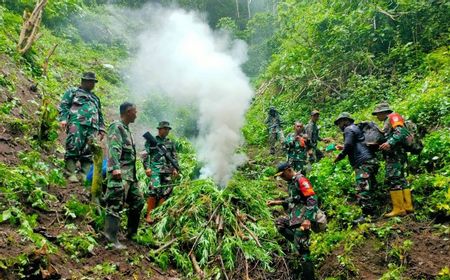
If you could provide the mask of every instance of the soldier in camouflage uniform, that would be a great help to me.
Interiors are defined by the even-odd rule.
[[[378,171],[379,165],[375,155],[370,150],[366,144],[364,135],[360,128],[354,124],[354,120],[348,112],[342,112],[334,122],[343,132],[344,138],[344,145],[338,145],[337,148],[342,152],[335,158],[334,164],[348,156],[350,164],[354,168],[356,180],[357,202],[362,207],[363,214],[360,218],[354,221],[356,223],[364,222],[367,215],[373,215],[374,209],[373,203],[375,199],[376,183],[376,175]]]
[[[310,120],[306,126],[305,129],[308,140],[310,144],[310,148],[308,151],[309,161],[312,163],[317,162],[322,158],[325,156],[323,154],[317,146],[319,141],[328,142],[330,140],[326,138],[322,139],[319,134],[319,128],[317,125],[317,120],[318,122],[320,116],[320,112],[316,110],[311,111],[311,116]]]
[[[146,156],[144,160],[144,167],[146,171],[146,175],[150,177],[149,194],[147,201],[147,210],[146,221],[151,224],[153,221],[151,214],[152,210],[163,203],[169,196],[173,187],[173,183],[172,179],[177,177],[178,173],[176,169],[165,157],[158,148],[157,146],[152,146],[150,142],[146,141],[145,146],[146,152]],[[158,126],[158,134],[155,138],[159,145],[163,144],[168,151],[171,158],[177,163],[177,156],[175,144],[167,137],[171,129],[169,121],[161,121]]]
[[[283,133],[281,126],[281,122],[279,113],[278,112],[273,105],[269,109],[268,116],[266,120],[266,124],[268,128],[269,138],[270,149],[270,153],[273,154],[275,153],[275,145],[277,141],[277,140],[283,142],[284,138]]]
[[[294,243],[296,250],[301,255],[302,277],[299,279],[314,279],[314,266],[311,260],[309,250],[311,229],[315,231],[324,230],[326,225],[326,218],[323,212],[319,210],[318,206],[317,197],[308,179],[299,172],[297,173],[293,170],[289,163],[283,163],[278,166],[275,176],[279,176],[288,183],[288,189],[289,197],[283,200],[267,201],[268,206],[282,205],[285,210],[289,213],[288,217],[284,217],[277,219],[276,224],[279,232],[288,240]],[[294,275],[300,272],[294,269]]]
[[[288,161],[291,165],[295,171],[299,171],[303,174],[306,175],[307,158],[308,142],[304,133],[304,125],[300,122],[296,121],[294,125],[294,132],[289,134],[286,138],[284,142],[288,157]]]
[[[134,122],[137,112],[136,108],[132,103],[125,102],[120,107],[121,120],[113,122],[108,129],[107,141],[108,155],[107,178],[107,187],[105,195],[106,210],[107,214],[105,220],[104,233],[107,239],[112,243],[114,248],[123,250],[124,246],[117,240],[117,235],[120,225],[120,213],[125,202],[129,205],[128,213],[127,238],[132,239],[136,234],[139,226],[140,214],[145,202],[142,194],[138,186],[138,182],[136,176],[136,153],[134,141],[129,128],[129,124]]]
[[[88,72],[83,74],[81,81],[81,85],[77,88],[72,88],[65,92],[58,108],[59,112],[59,120],[61,128],[65,129],[67,134],[65,159],[66,167],[66,174],[70,182],[79,182],[75,174],[77,162],[80,161],[82,179],[86,175],[92,162],[92,155],[88,143],[90,139],[100,134],[101,141],[105,132],[100,100],[92,91],[97,81],[94,73]]]
[[[383,132],[386,138],[386,142],[381,145],[380,148],[383,152],[384,158],[386,162],[386,166],[385,183],[390,187],[390,194],[393,206],[393,210],[385,215],[387,217],[402,216],[409,212],[413,212],[413,210],[411,191],[408,186],[405,176],[405,165],[407,161],[407,154],[404,147],[406,139],[409,134],[408,130],[406,129],[403,117],[391,110],[388,103],[379,103],[376,107],[372,114],[376,116],[378,120],[384,122]]]

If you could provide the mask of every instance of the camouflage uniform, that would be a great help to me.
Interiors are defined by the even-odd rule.
[[[305,231],[300,229],[301,224],[306,219],[310,221],[313,229],[317,228],[316,217],[319,209],[317,203],[317,198],[310,185],[309,187],[312,195],[306,196],[300,191],[299,178],[304,177],[301,173],[297,173],[288,184],[288,189],[289,197],[285,199],[283,206],[289,213],[288,217],[280,217],[276,222],[278,230],[286,239],[294,243],[295,247],[304,260],[309,260],[310,231]]]
[[[136,176],[136,153],[133,138],[127,125],[120,121],[116,121],[109,126],[108,133],[108,147],[107,188],[105,198],[107,213],[111,215],[118,216],[123,207],[125,201],[129,206],[129,217],[139,216],[144,204],[143,196],[138,186],[138,182]],[[114,179],[112,176],[112,170],[121,170],[121,180]]]
[[[306,126],[305,129],[306,134],[312,150],[312,155],[310,155],[309,160],[311,163],[319,161],[320,159],[324,157],[323,153],[317,148],[318,142],[323,140],[322,139],[319,135],[319,129],[316,123],[311,120],[310,120]]]
[[[167,199],[168,193],[167,193],[169,186],[172,182],[171,176],[173,172],[174,168],[170,162],[160,153],[157,147],[152,147],[148,141],[145,142],[145,147],[147,154],[146,158],[144,160],[144,165],[145,169],[151,169],[152,171],[150,181],[149,192],[149,196],[153,196],[159,198],[157,199],[163,198]],[[158,144],[162,144],[166,147],[169,152],[170,156],[177,162],[177,156],[175,143],[174,143],[167,137],[163,139],[158,134],[155,138]]]
[[[307,150],[308,148],[306,138],[302,143],[295,139],[297,135],[295,132],[289,134],[286,138],[284,144],[287,151],[288,157],[288,161],[291,165],[295,171],[299,171],[303,174],[306,174],[307,156]]]
[[[270,150],[271,154],[274,154],[275,150],[275,145],[277,141],[282,141],[283,143],[283,137],[284,139],[283,132],[281,126],[281,122],[279,114],[275,109],[271,107],[270,111],[269,109],[269,114],[266,120],[266,124],[268,128]]]
[[[347,157],[348,157],[351,166],[354,168],[356,181],[356,198],[358,203],[361,207],[365,215],[373,214],[376,188],[376,175],[378,171],[378,161],[365,142],[365,136],[362,130],[358,126],[354,124],[354,120],[349,113],[343,111],[334,122],[338,127],[340,124],[343,132],[344,142],[343,148],[341,152],[334,161],[337,162]],[[348,124],[343,123],[347,120]]]
[[[65,159],[70,159],[79,160],[83,162],[92,162],[92,153],[88,145],[89,139],[96,136],[99,131],[105,131],[104,126],[104,121],[101,109],[101,104],[99,99],[93,92],[89,92],[79,88],[72,88],[64,93],[62,100],[58,108],[59,112],[59,121],[67,121],[67,131]]]
[[[407,129],[403,126],[398,126],[395,128],[393,128],[390,122],[388,117],[384,122],[383,131],[387,140],[386,142],[390,144],[390,150],[382,152],[384,156],[386,163],[386,167],[385,182],[391,190],[401,190],[407,187],[407,182],[405,176],[405,166],[407,159],[407,155],[405,150],[403,146],[409,133]]]
[[[374,200],[377,198],[375,193],[377,188],[376,174],[378,173],[379,164],[377,158],[373,158],[366,161],[360,165],[354,168],[356,180],[357,203],[360,205],[363,210],[363,213],[368,214],[373,214],[374,207],[373,206]]]

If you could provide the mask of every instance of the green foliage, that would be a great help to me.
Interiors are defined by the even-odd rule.
[[[380,279],[381,280],[398,280],[403,279],[402,275],[406,269],[404,266],[398,266],[394,264],[390,263],[388,266],[388,271],[384,273]]]
[[[196,239],[195,247],[193,251],[200,265],[213,276],[220,272],[220,263],[210,261],[220,254],[228,271],[236,267],[237,252],[242,252],[249,261],[259,261],[261,267],[270,270],[273,254],[282,254],[281,249],[276,241],[277,232],[271,219],[271,214],[264,202],[270,198],[270,192],[263,182],[257,180],[251,181],[238,174],[222,192],[217,188],[211,180],[205,180],[185,181],[174,189],[173,195],[161,206],[155,210],[155,215],[159,222],[154,226],[152,235],[163,244],[174,238],[178,238],[169,248],[157,254],[151,253],[158,265],[166,269],[171,262],[186,275],[192,275],[193,269],[188,254]],[[223,234],[218,234],[216,221],[220,216],[223,221]],[[137,240],[143,241],[142,233]],[[258,238],[258,242],[253,238],[252,234]],[[189,188],[189,192],[184,191]]]
[[[89,233],[85,233],[81,232],[74,234],[64,232],[58,236],[58,242],[63,249],[69,254],[70,254],[72,258],[79,258],[84,257],[92,253],[96,245],[98,244],[93,235]]]
[[[388,253],[388,257],[389,255],[394,261],[400,265],[405,265],[408,252],[410,251],[414,243],[410,240],[405,240],[400,244],[396,244],[392,247]]]
[[[16,167],[10,167],[0,163],[0,173],[4,175],[0,178],[1,185],[0,189],[9,200],[16,201],[20,198],[26,199],[26,201],[30,203],[32,207],[48,210],[49,208],[49,202],[56,201],[56,197],[46,192],[45,189],[49,184],[60,184],[64,182],[61,172],[55,169],[51,171],[49,166],[40,159],[39,153],[34,152],[20,154],[22,164]]]
[[[93,271],[98,275],[106,276],[107,275],[114,274],[118,269],[117,265],[109,262],[104,262],[104,263],[96,265]]]
[[[64,207],[65,211],[65,216],[69,217],[73,219],[77,218],[78,217],[85,217],[90,213],[91,209],[89,205],[84,204],[80,202],[74,197],[72,196],[66,203]]]

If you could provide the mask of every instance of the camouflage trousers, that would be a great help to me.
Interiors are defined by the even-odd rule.
[[[320,161],[324,156],[323,152],[317,147],[312,147],[309,153],[308,154],[308,158],[310,163],[312,164],[312,163]]]
[[[404,162],[401,160],[389,159],[391,160],[386,160],[386,164],[385,169],[386,169],[385,178],[385,185],[389,187],[391,191],[392,190],[401,190],[408,187],[407,182],[405,176],[405,171]]]
[[[373,204],[376,196],[375,194],[377,187],[376,175],[378,171],[379,165],[378,161],[375,159],[370,159],[354,169],[355,170],[356,184],[356,198],[358,203],[362,209],[364,214],[373,214],[374,208]]]
[[[279,130],[273,129],[269,131],[269,140],[270,150],[272,154],[275,152],[275,146],[277,142],[278,141],[283,142],[284,140],[284,135],[282,130]]]
[[[97,136],[98,130],[92,127],[79,124],[80,123],[69,123],[66,131],[67,135],[65,143],[66,148],[65,159],[73,159],[82,161],[87,162],[92,162],[92,153],[89,147],[88,143],[89,139]]]
[[[299,225],[294,227],[290,225],[290,219],[287,217],[281,217],[276,220],[276,224],[278,232],[289,241],[293,243],[297,251],[303,258],[305,260],[309,259],[310,249],[309,251],[310,241],[310,231],[302,231]]]
[[[129,207],[129,215],[140,215],[140,214],[145,202],[142,193],[138,187],[138,183],[134,181],[120,180],[116,180],[108,176],[107,187],[104,200],[105,200],[107,214],[118,216],[120,212],[123,208],[125,203],[127,203]]]
[[[172,181],[171,174],[165,173],[160,173],[162,172],[152,170],[152,174],[150,178],[149,188],[148,192],[148,196],[156,197],[157,199],[158,200],[162,198],[167,199],[170,195],[171,191]]]

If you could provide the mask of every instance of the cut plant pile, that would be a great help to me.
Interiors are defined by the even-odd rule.
[[[224,190],[220,190],[212,181],[204,180],[188,181],[177,187],[172,197],[157,209],[156,216],[159,221],[154,227],[153,234],[154,239],[163,241],[164,245],[155,251],[149,251],[157,264],[163,268],[172,263],[186,275],[194,274],[201,278],[215,278],[220,276],[229,279],[262,279],[282,275],[287,271],[282,267],[277,267],[275,260],[283,255],[282,249],[277,242],[278,237],[269,210],[265,204],[270,196],[267,185],[260,181],[251,181],[237,176]],[[148,235],[140,235],[143,240],[152,234],[148,231]]]

